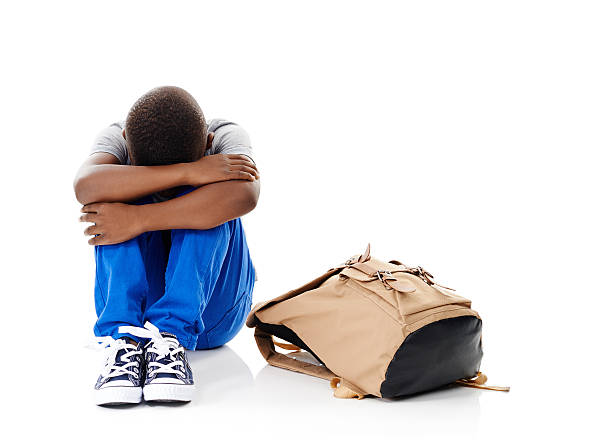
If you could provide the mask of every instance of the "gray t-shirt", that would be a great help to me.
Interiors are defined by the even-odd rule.
[[[221,119],[213,119],[208,122],[208,132],[214,132],[214,136],[212,146],[205,151],[204,155],[221,154],[242,154],[247,156],[254,162],[253,152],[248,134],[245,130],[235,123]],[[130,161],[128,154],[126,141],[123,137],[122,132],[125,127],[125,121],[120,121],[112,124],[103,130],[97,135],[91,148],[90,153],[103,152],[112,154],[119,160],[120,164],[129,165]]]

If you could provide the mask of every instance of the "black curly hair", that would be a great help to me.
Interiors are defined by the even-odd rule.
[[[204,116],[196,100],[186,91],[178,87],[170,86],[163,86],[151,90],[138,99],[129,111],[126,121],[126,137],[128,151],[132,165],[139,165],[152,166],[194,161],[202,157],[206,148],[207,126]]]

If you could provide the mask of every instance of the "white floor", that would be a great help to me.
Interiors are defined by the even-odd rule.
[[[73,442],[160,442],[172,439],[181,442],[185,436],[201,442],[305,442],[349,439],[353,442],[370,442],[374,439],[400,439],[423,442],[506,442],[546,440],[563,437],[586,438],[584,442],[604,442],[602,421],[610,411],[590,411],[597,396],[593,396],[580,408],[576,409],[579,392],[594,391],[581,381],[581,375],[542,374],[528,369],[488,367],[492,383],[513,385],[510,394],[456,387],[394,401],[369,398],[361,401],[334,399],[327,382],[265,365],[252,341],[252,330],[244,329],[230,345],[211,351],[190,352],[189,356],[198,386],[197,397],[188,405],[141,404],[134,407],[95,407],[91,400],[91,391],[101,356],[74,341],[73,350],[66,352],[64,367],[59,363],[51,368],[46,383],[37,385],[38,393],[29,393],[27,389],[17,390],[25,381],[10,381],[9,392],[21,393],[3,414],[6,421],[3,434],[13,429],[20,437],[61,438]]]

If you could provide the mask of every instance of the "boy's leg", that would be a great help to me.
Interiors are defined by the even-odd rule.
[[[120,244],[95,246],[96,275],[95,288],[95,308],[98,319],[94,327],[95,336],[111,336],[116,339],[123,336],[131,336],[125,333],[119,334],[117,329],[121,326],[143,326],[143,315],[148,299],[158,299],[164,291],[164,276],[167,260],[167,252],[162,239],[162,232],[147,232]],[[135,340],[140,339],[132,336]]]
[[[203,311],[202,315],[205,331],[198,338],[196,349],[206,349],[218,347],[228,342],[240,331],[251,308],[252,298],[255,276],[255,271],[251,260],[242,225],[241,219],[236,219],[228,222],[232,236],[228,250],[231,254],[227,255],[209,301]]]
[[[166,287],[163,295],[145,310],[145,318],[161,330],[174,334],[185,348],[190,349],[222,345],[219,340],[228,341],[239,330],[250,307],[254,278],[254,270],[250,257],[240,219],[235,219],[208,230],[172,230],[171,244],[165,278]],[[213,344],[209,344],[209,338],[213,340]]]

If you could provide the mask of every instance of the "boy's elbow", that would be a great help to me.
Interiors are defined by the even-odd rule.
[[[243,195],[233,200],[232,208],[233,207],[232,211],[235,215],[235,217],[240,217],[252,211],[256,207],[257,203],[257,198],[248,194]]]
[[[241,205],[243,210],[245,214],[255,209],[257,205],[259,196],[259,187],[257,183],[257,186],[253,186],[248,189],[248,192],[243,193],[241,201]]]
[[[73,188],[75,196],[76,199],[79,203],[84,204],[83,199],[84,198],[82,178],[80,176],[76,176],[73,182]]]
[[[75,179],[73,183],[73,187],[75,195],[77,201],[83,205],[86,205],[95,201],[95,200],[91,194],[90,189],[88,178],[85,176],[78,175]]]

